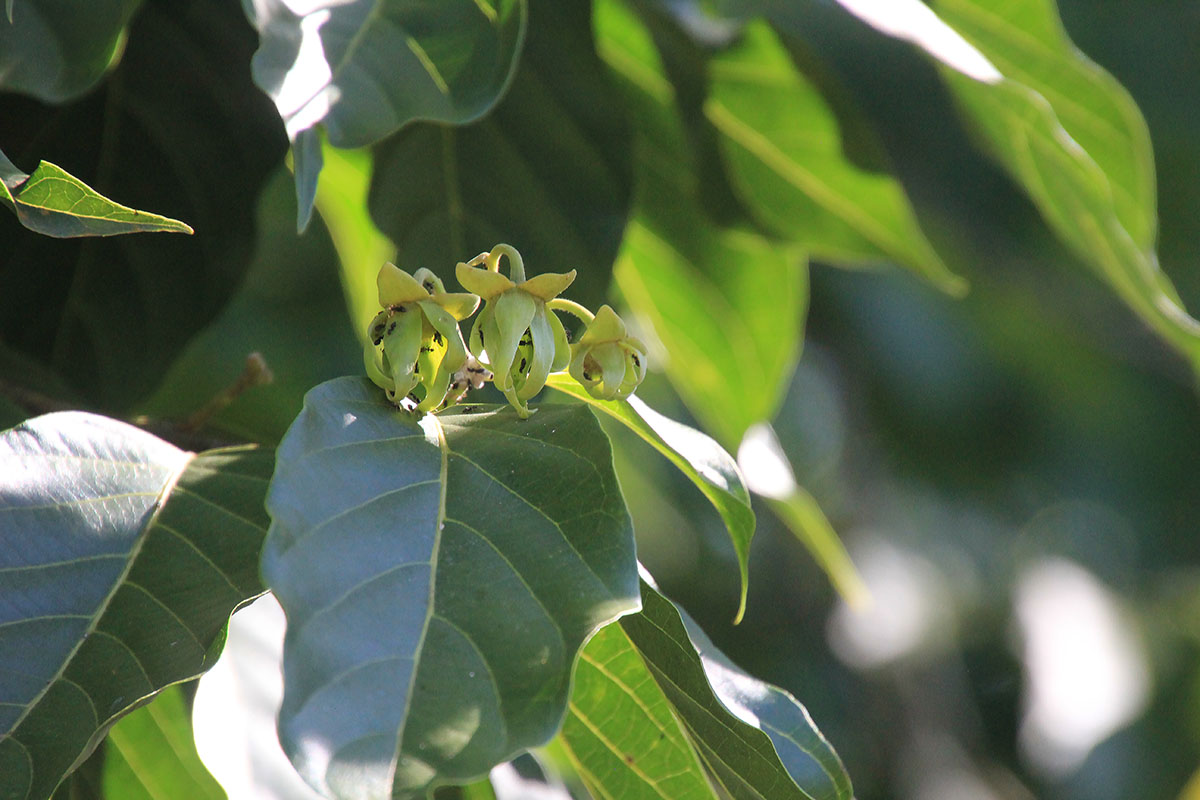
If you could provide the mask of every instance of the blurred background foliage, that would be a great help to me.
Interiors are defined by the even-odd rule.
[[[805,325],[803,352],[773,426],[798,476],[839,530],[874,600],[861,610],[846,607],[810,555],[763,505],[751,554],[750,602],[741,626],[729,625],[739,576],[723,525],[692,484],[618,425],[608,426],[647,567],[734,661],[801,698],[845,762],[860,800],[1177,800],[1200,797],[1200,665],[1200,426],[1192,371],[1055,238],[1028,199],[976,147],[936,69],[911,46],[880,36],[830,3],[805,2],[788,46],[839,115],[847,153],[861,165],[884,165],[902,181],[939,256],[972,287],[958,300],[903,270],[842,271],[813,260],[809,298],[779,330]],[[230,3],[148,3],[134,19],[120,66],[97,91],[63,108],[5,94],[0,110],[0,145],[24,169],[48,154],[121,200],[193,222],[197,238],[54,242],[23,235],[1,216],[0,368],[27,388],[111,413],[187,414],[236,377],[250,341],[280,378],[217,417],[233,435],[275,442],[296,412],[305,387],[359,369],[353,286],[348,314],[334,284],[334,260],[378,263],[367,220],[319,213],[301,240],[292,234],[298,209],[282,165],[283,135],[268,103],[249,83],[250,35]],[[1129,89],[1150,126],[1158,177],[1159,253],[1187,308],[1200,307],[1200,7],[1181,1],[1059,0],[1064,25],[1079,47]],[[425,154],[449,146],[460,169],[479,172],[540,87],[537,30],[529,59],[494,115],[446,140],[425,122],[378,145],[376,168]],[[629,202],[628,130],[597,113],[574,145],[595,169],[596,204],[610,210]],[[456,247],[437,227],[402,229],[379,207],[412,201],[403,176],[391,170],[370,186],[370,210],[404,253],[431,260]],[[589,187],[547,183],[534,195],[523,172],[541,153],[534,141],[531,152],[506,154],[505,189],[540,206],[584,215],[593,206],[571,202]],[[527,245],[550,260],[590,257],[609,264],[620,239],[601,214],[582,243],[551,235]],[[475,251],[507,237],[526,250],[505,205],[485,188],[465,199],[481,216],[465,234]],[[144,104],[183,96],[163,63],[198,81],[178,128],[150,125]],[[638,392],[657,410],[687,421],[689,412],[660,372]],[[370,159],[361,153],[346,172],[322,174],[365,208]],[[725,223],[740,219],[721,177],[700,186],[706,212]],[[707,142],[701,175],[720,175],[715,142]],[[190,153],[172,157],[198,126],[212,131]],[[435,193],[442,175],[417,175],[420,192]],[[20,409],[0,400],[0,423],[18,420]],[[239,35],[213,46],[223,19]],[[119,129],[121,148],[93,146]],[[578,57],[583,74],[598,66],[587,52]],[[567,75],[548,72],[576,100]],[[204,52],[234,54],[206,65]]]
[[[813,493],[838,529],[872,592],[874,604],[859,614],[841,604],[820,570],[763,506],[752,552],[750,600],[742,626],[726,625],[734,578],[723,536],[694,491],[663,465],[649,465],[672,489],[659,495],[627,479],[644,562],[725,651],[752,672],[801,696],[845,761],[859,799],[947,800],[1193,798],[1184,788],[1200,761],[1200,571],[1200,425],[1192,372],[1067,252],[1005,175],[978,154],[965,127],[948,124],[955,106],[932,66],[905,44],[882,39],[831,5],[805,2],[802,42],[827,70],[823,78],[861,113],[851,131],[871,130],[879,139],[851,152],[883,158],[904,183],[937,250],[972,289],[958,301],[905,274],[841,272],[814,261],[804,353],[774,427],[801,483]],[[1071,39],[1131,92],[1148,122],[1156,154],[1162,262],[1189,308],[1200,304],[1200,150],[1199,11],[1193,4],[1059,1]],[[622,475],[647,466],[622,447]]]

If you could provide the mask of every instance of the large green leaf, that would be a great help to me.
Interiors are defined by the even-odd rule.
[[[116,800],[165,800],[172,797],[181,800],[225,800],[226,795],[222,788],[208,772],[197,754],[183,694],[177,686],[165,690],[151,703],[127,715],[111,729],[106,740],[106,755],[103,773],[104,796]]]
[[[253,60],[254,79],[275,103],[294,146],[300,229],[306,226],[322,162],[316,125],[324,129],[333,145],[347,149],[369,145],[417,120],[464,124],[484,115],[502,95],[516,67],[526,24],[526,0],[444,0],[436,4],[414,0],[323,0],[301,4],[284,0],[243,0],[244,9],[260,33],[261,45]]]
[[[193,0],[187,3],[158,2],[146,5],[134,19],[120,65],[100,87],[70,106],[50,108],[15,95],[0,95],[4,151],[16,164],[33,164],[43,157],[82,177],[97,190],[124,203],[188,221],[197,230],[194,236],[125,236],[58,240],[28,232],[6,211],[0,213],[0,341],[52,367],[93,406],[123,411],[150,391],[192,335],[213,319],[235,290],[252,255],[256,201],[261,185],[283,156],[287,145],[271,103],[251,82],[248,63],[256,38],[235,5],[219,0]],[[23,383],[23,374],[9,375],[8,379]]]
[[[890,176],[867,172],[852,164],[843,154],[837,120],[815,86],[797,70],[779,40],[764,22],[747,24],[736,45],[721,52],[710,64],[711,84],[705,114],[722,134],[723,151],[739,194],[760,220],[779,234],[799,243],[815,257],[836,262],[875,262],[889,259],[910,268],[950,293],[961,293],[966,285],[949,271],[922,233],[901,185]]]
[[[141,232],[172,232],[193,233],[192,227],[176,220],[122,206],[104,197],[78,179],[55,165],[42,161],[32,174],[23,173],[0,151],[0,201],[16,214],[22,225],[31,230],[57,238],[68,238],[84,236],[103,236]]]
[[[186,418],[236,380],[248,353],[260,352],[273,376],[271,384],[250,389],[213,419],[220,427],[255,441],[277,442],[301,408],[304,394],[313,386],[332,377],[361,369],[361,345],[349,323],[336,268],[338,258],[323,225],[315,224],[298,237],[293,224],[295,209],[290,178],[282,164],[258,200],[258,246],[242,287],[218,317],[191,341],[154,394],[138,407],[141,413],[164,418]]]
[[[0,487],[0,608],[6,609],[0,622],[0,797],[43,798],[89,754],[114,720],[165,686],[195,676],[213,663],[231,610],[261,590],[254,563],[267,527],[261,499],[270,469],[270,455],[253,449],[216,450],[193,456],[125,423],[75,411],[40,416],[0,435],[0,461],[9,466]]]
[[[807,270],[803,254],[793,247],[780,246],[749,230],[719,226],[705,215],[699,202],[695,164],[674,95],[649,30],[618,0],[606,0],[596,4],[597,49],[623,84],[638,127],[636,216],[628,227],[615,269],[617,283],[635,313],[650,326],[671,357],[665,365],[668,376],[697,418],[727,446],[735,446],[749,426],[774,417],[797,357],[808,293]]]
[[[261,45],[252,62],[255,81],[274,100],[291,136],[320,123],[335,146],[349,148],[371,144],[414,120],[432,120],[460,124],[478,118],[492,106],[503,91],[515,67],[524,32],[526,13],[524,0],[444,0],[435,4],[413,0],[322,0],[301,4],[282,0],[242,0],[260,35]],[[303,6],[298,13],[290,5]]]
[[[813,723],[805,708],[785,691],[751,677],[728,661],[694,623],[644,579],[641,586],[642,612],[621,618],[620,626],[637,649],[709,769],[733,799],[804,798],[811,800],[850,800],[853,789],[838,756]]]
[[[599,627],[638,606],[632,527],[612,470],[611,447],[590,411],[580,405],[544,406],[529,420],[520,421],[508,407],[416,417],[396,409],[364,378],[343,378],[315,387],[281,445],[267,503],[273,522],[263,557],[263,573],[289,617],[284,659],[285,693],[279,721],[280,739],[303,778],[333,797],[415,796],[437,783],[469,781],[522,750],[549,741],[563,719],[573,659],[584,639]]]
[[[630,132],[619,102],[593,49],[587,4],[532,0],[529,30],[521,65],[504,100],[484,120],[463,129],[425,123],[412,126],[378,146],[370,209],[380,228],[398,244],[400,262],[408,269],[424,266],[437,271],[451,284],[454,264],[505,241],[518,248],[532,272],[579,270],[571,295],[585,304],[598,304],[606,299],[613,262],[629,210],[631,187]]]
[[[741,570],[741,594],[735,621],[739,621],[744,613],[748,586],[748,568],[749,548],[755,529],[755,517],[742,473],[733,457],[708,435],[658,413],[635,396],[623,401],[605,401],[594,398],[570,376],[564,373],[551,374],[547,386],[590,404],[625,425],[669,460],[690,479],[718,511],[729,533]]]
[[[1065,35],[1052,2],[1044,0],[999,3],[982,0],[944,0],[936,4],[939,14],[998,67],[1005,78],[991,83],[976,81],[950,70],[943,73],[966,115],[972,120],[993,153],[1029,195],[1058,236],[1092,267],[1155,331],[1200,369],[1200,323],[1187,314],[1172,284],[1160,268],[1154,248],[1156,212],[1152,154],[1144,121],[1130,97],[1114,79],[1079,53]]]
[[[696,755],[660,686],[618,623],[601,628],[582,651],[576,669],[568,714],[561,735],[566,753],[593,795],[600,798],[671,798],[677,800],[716,798]]]
[[[142,0],[90,0],[86,4],[67,0],[43,0],[22,3],[18,10],[7,0],[8,20],[0,25],[0,90],[25,93],[45,103],[64,103],[83,93],[99,80],[118,54],[125,27]]]

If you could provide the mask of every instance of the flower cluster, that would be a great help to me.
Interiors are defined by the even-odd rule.
[[[646,373],[646,347],[628,334],[621,318],[606,304],[596,314],[559,295],[570,286],[577,272],[545,273],[527,279],[522,258],[515,248],[503,243],[456,267],[456,277],[467,293],[447,293],[441,280],[424,267],[411,275],[388,263],[381,268],[377,280],[379,302],[382,308],[369,325],[364,358],[367,374],[397,406],[428,412],[457,402],[469,388],[478,388],[491,379],[523,419],[533,413],[527,403],[543,388],[550,373],[566,370],[594,397],[606,400],[625,399],[637,388]],[[587,326],[577,342],[571,345],[563,324],[554,312],[567,312],[581,319]],[[483,305],[465,343],[458,324],[475,313],[482,299]],[[502,258],[508,261],[508,277],[500,271]]]

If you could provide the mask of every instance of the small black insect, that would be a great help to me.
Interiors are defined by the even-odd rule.
[[[631,353],[631,358],[633,362],[634,366],[640,369],[641,365],[639,357],[636,353]]]
[[[519,364],[518,369],[519,372],[523,372],[526,370],[527,362],[526,358],[522,358]]]
[[[422,284],[424,289],[428,292],[432,294],[435,289],[435,284],[431,281],[427,281]]]
[[[439,345],[443,344],[444,340],[442,336],[439,332],[435,330],[432,337],[434,342]]]
[[[393,320],[387,327],[387,333],[390,334],[394,331],[397,326],[397,322]]]

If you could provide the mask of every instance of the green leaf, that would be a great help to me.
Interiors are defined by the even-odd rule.
[[[0,435],[0,460],[11,466],[0,486],[0,565],[6,576],[0,592],[0,732],[0,795],[10,799],[47,797],[62,778],[84,760],[116,719],[164,687],[198,675],[214,661],[228,616],[235,606],[262,590],[253,564],[267,527],[261,502],[270,464],[269,454],[252,449],[216,450],[194,456],[124,423],[76,411],[40,416]]]
[[[0,212],[0,341],[54,369],[88,406],[123,411],[153,390],[186,342],[214,318],[239,285],[253,252],[255,203],[263,183],[283,157],[286,145],[274,108],[250,80],[249,65],[255,38],[236,5],[222,0],[194,0],[188,3],[150,3],[135,16],[119,67],[99,88],[67,107],[47,107],[14,95],[0,95],[0,118],[16,121],[2,143],[8,156],[22,165],[43,156],[86,178],[96,189],[125,203],[186,220],[197,229],[193,237],[159,235],[52,239],[25,231],[14,216]]]
[[[397,243],[402,267],[434,269],[452,287],[454,265],[505,241],[519,248],[532,273],[579,270],[570,294],[586,305],[598,305],[606,300],[614,260],[629,211],[632,178],[631,133],[617,97],[593,49],[587,4],[534,0],[522,62],[504,99],[486,118],[471,126],[456,128],[425,123],[412,126],[376,147],[376,170],[371,192],[371,211],[381,229]]]
[[[139,406],[139,412],[153,417],[185,419],[237,379],[248,353],[259,352],[274,376],[270,384],[252,388],[212,419],[221,428],[255,441],[277,443],[302,406],[304,394],[317,383],[361,368],[361,342],[349,323],[338,277],[332,267],[338,259],[324,225],[315,223],[305,234],[297,237],[294,227],[295,209],[290,176],[281,165],[263,191],[258,204],[256,253],[241,288],[219,316],[192,340],[152,396]]]
[[[749,548],[755,529],[755,517],[742,473],[733,457],[716,442],[705,434],[662,415],[634,396],[625,401],[605,401],[594,398],[566,373],[557,373],[548,377],[547,386],[583,401],[604,412],[629,428],[673,463],[684,475],[690,479],[718,511],[730,535],[741,571],[741,594],[735,622],[739,621],[744,613],[748,586],[748,568]]]
[[[107,738],[103,782],[105,797],[126,800],[159,800],[163,798],[177,798],[189,800],[225,800],[226,794],[205,768],[197,755],[182,691],[176,686],[163,691],[152,703],[129,714],[113,727]]]
[[[283,747],[307,781],[329,796],[416,796],[439,782],[468,782],[520,751],[549,741],[562,721],[574,656],[587,635],[638,605],[632,527],[613,472],[609,443],[589,410],[580,406],[545,406],[524,422],[507,408],[450,412],[418,418],[396,409],[364,378],[342,378],[316,387],[280,447],[267,505],[273,519],[262,570],[289,618],[284,660],[285,692],[279,726]]]
[[[720,132],[723,151],[740,197],[762,222],[773,231],[800,244],[815,257],[836,262],[865,262],[892,260],[915,271],[953,295],[966,291],[963,280],[952,274],[923,235],[901,185],[890,176],[867,172],[853,165],[843,154],[837,120],[815,86],[797,71],[784,47],[765,22],[747,24],[735,46],[721,52],[710,64],[710,96],[704,107],[707,116]]]
[[[675,800],[716,797],[691,745],[664,694],[619,623],[600,629],[584,648],[577,663],[568,714],[560,736],[567,754],[593,796],[603,798],[671,798]]]
[[[1148,133],[1134,102],[1114,79],[1076,50],[1063,31],[1053,2],[1030,0],[1012,3],[954,0],[935,4],[940,15],[998,68],[1005,78],[990,83],[972,80],[955,71],[943,72],[965,115],[972,120],[993,154],[1031,198],[1056,234],[1118,294],[1145,322],[1200,370],[1200,322],[1188,315],[1168,277],[1161,271],[1154,248],[1156,211],[1153,163]]]
[[[852,791],[849,779],[836,753],[813,723],[805,708],[785,691],[755,679],[731,664],[684,613],[645,580],[641,581],[642,612],[621,618],[620,626],[641,655],[709,769],[732,798],[808,798],[812,800],[851,800]]]
[[[88,236],[105,236],[143,232],[176,232],[190,234],[194,232],[191,227],[179,221],[126,207],[109,200],[58,166],[42,161],[31,175],[23,173],[0,151],[0,201],[15,213],[23,226],[38,233],[57,238],[68,238]]]
[[[699,201],[694,160],[671,87],[650,34],[626,6],[613,0],[596,4],[597,49],[623,83],[639,132],[636,150],[638,191],[635,217],[627,229],[615,270],[616,282],[636,315],[650,326],[671,357],[664,366],[670,379],[696,417],[727,446],[735,445],[750,426],[775,416],[797,357],[808,293],[807,269],[803,254],[791,246],[780,246],[746,229],[720,226],[705,215]]]
[[[291,136],[320,123],[335,147],[352,148],[371,144],[414,120],[431,120],[460,124],[479,118],[498,100],[512,75],[521,46],[527,13],[524,0],[445,0],[434,5],[416,0],[323,0],[306,4],[304,14],[293,13],[284,3],[252,0],[251,19],[260,32],[261,45],[252,62],[255,81],[275,102]]]
[[[85,3],[59,2],[27,2],[16,13],[11,0],[6,0],[7,24],[0,24],[0,91],[21,92],[46,103],[64,103],[81,95],[98,81],[119,54],[125,26],[141,4],[141,0],[95,0]]]

